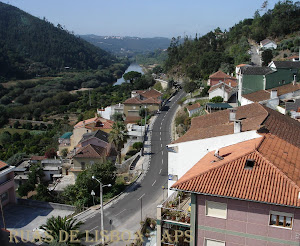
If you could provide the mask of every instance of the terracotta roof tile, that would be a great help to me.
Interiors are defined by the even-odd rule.
[[[111,129],[114,122],[115,121],[108,120],[101,117],[95,117],[93,118],[78,122],[74,127],[75,128],[81,128],[83,127],[91,129],[95,128],[104,129]]]
[[[300,90],[300,84],[298,83],[297,82],[294,86],[293,83],[288,83],[290,84],[287,84],[270,89],[266,90],[262,90],[247,94],[243,94],[242,96],[247,99],[253,102],[258,102],[270,99],[270,94],[272,90],[277,90],[277,95],[279,96],[292,92],[299,90]]]
[[[222,71],[221,72],[220,70],[216,72],[209,76],[210,80],[211,78],[215,79],[219,79],[230,78],[234,78],[232,77],[231,76],[227,74]]]
[[[88,145],[79,149],[73,157],[76,158],[101,158],[106,156],[106,148],[105,148],[91,144]]]
[[[140,91],[136,92],[138,93],[144,97],[149,98],[157,98],[163,96],[161,95],[163,94],[158,91],[154,89],[149,89],[151,90]]]
[[[190,105],[186,107],[188,111],[190,111],[201,107],[201,104],[200,103],[197,103]]]
[[[44,156],[33,156],[29,159],[32,160],[37,161],[41,161],[47,158]]]
[[[208,138],[226,135],[234,133],[234,129],[233,122],[229,121],[229,110],[223,110],[214,113],[203,116],[196,117],[192,119],[191,126],[187,133],[182,136],[172,143],[178,143]],[[263,106],[257,103],[255,103],[236,108],[237,112],[236,119],[242,119],[242,131],[256,130],[260,128],[262,123],[268,115],[268,113]]]
[[[0,169],[4,168],[5,167],[9,165],[4,162],[0,160]]]
[[[218,88],[222,88],[224,86],[226,92],[231,93],[232,89],[234,88],[231,88],[236,86],[231,85],[233,86],[229,86],[227,82],[226,83],[222,82],[219,83],[213,86],[211,86],[208,92],[211,92]]]
[[[141,117],[139,116],[127,116],[125,122],[126,124],[131,123],[135,123],[140,120],[141,120]]]
[[[290,169],[288,163],[282,166],[279,158],[273,158],[272,153],[277,151],[277,146],[283,146],[285,142],[277,138],[272,140],[270,135],[265,138],[260,138],[243,142],[220,149],[218,154],[225,159],[221,160],[214,156],[214,152],[210,152],[205,156],[179,180],[171,187],[173,188],[202,194],[240,199],[282,205],[300,207],[300,201],[298,196],[300,189],[297,184],[299,177],[298,173],[292,174],[293,168]],[[245,164],[248,159],[253,159],[255,163],[253,168],[245,168]],[[292,153],[294,149],[291,149],[288,153]],[[286,145],[283,149],[288,150]]]

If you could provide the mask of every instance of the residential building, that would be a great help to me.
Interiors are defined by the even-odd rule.
[[[289,137],[300,140],[294,126],[297,122],[289,117],[258,103],[254,103],[244,106],[220,111],[203,116],[196,117],[192,119],[191,126],[187,133],[167,146],[168,154],[168,175],[169,173],[168,187],[170,187],[179,179],[203,157],[209,152],[220,148],[260,137],[259,131],[268,131],[277,136],[282,138]],[[282,133],[281,129],[289,129],[291,134]],[[171,195],[173,191],[168,190],[168,195]]]
[[[162,93],[154,89],[149,89],[143,91],[139,90],[135,91],[132,91],[131,95],[132,97],[128,99],[124,102],[124,113],[126,117],[126,123],[136,123],[139,119],[140,121],[139,110],[142,108],[146,108],[151,112],[155,112],[160,109],[162,102],[162,98],[161,100]]]
[[[122,114],[123,116],[124,110],[124,104],[119,103],[119,104],[109,106],[103,109],[97,109],[97,114],[101,117],[108,120],[112,120],[112,116],[117,113],[118,114]]]
[[[10,166],[4,162],[2,161],[0,161],[0,197],[2,205],[3,206],[7,205],[9,203],[16,203],[15,185],[14,180],[14,171],[15,167],[14,166]]]
[[[68,151],[72,151],[82,138],[83,134],[88,133],[90,133],[99,130],[109,133],[112,129],[113,123],[115,122],[99,117],[95,117],[90,119],[78,122],[74,127],[73,132],[73,134],[70,139],[71,144]]]
[[[300,141],[299,137],[300,131],[300,123],[284,116],[271,113],[269,126],[273,125],[276,134],[264,133],[258,138],[242,142],[209,152],[202,158],[171,187],[176,191],[191,193],[190,220],[189,228],[192,240],[190,245],[265,245],[271,246],[288,245],[299,245],[300,223]],[[157,245],[165,245],[159,240],[163,234],[166,222],[165,216],[160,216],[167,210],[159,207],[158,212],[159,219],[158,228]],[[278,117],[280,124],[274,122]]]
[[[300,62],[282,61],[272,61],[268,67],[252,67],[244,66],[240,68],[240,72],[237,75],[239,86],[238,97],[238,101],[241,102],[242,95],[251,93],[262,90],[266,90],[274,88],[282,85],[291,83],[298,80],[297,76],[300,66]]]
[[[237,80],[236,78],[225,73],[220,70],[209,76],[208,84],[209,86],[213,86],[217,84],[221,81],[233,87],[237,86]]]
[[[212,86],[211,86],[209,90],[208,91],[209,95],[209,99],[211,99],[218,96],[222,97],[224,102],[228,102],[232,95],[236,93],[237,93],[237,89],[236,89],[230,85],[232,84],[230,82],[229,85],[228,85],[222,81],[217,84]]]
[[[71,137],[73,133],[71,132],[67,132],[65,133],[61,136],[60,136],[58,140],[59,144],[59,152],[61,155],[61,151],[64,149],[68,149],[69,150],[70,145],[71,147]]]
[[[92,165],[95,163],[101,163],[107,160],[115,161],[117,154],[115,148],[111,148],[108,153],[108,149],[103,147],[94,145],[92,144],[88,144],[77,151],[73,157],[73,163],[71,168],[70,168],[69,172],[73,174],[76,178],[79,173],[84,170],[90,165]]]
[[[43,170],[45,176],[42,178],[44,181],[48,181],[52,182],[57,178],[62,177],[62,169],[63,161],[60,159],[45,159],[41,161],[42,170]]]
[[[188,112],[190,118],[192,115],[199,113],[202,109],[203,111],[203,108],[200,103],[197,103],[190,105],[185,108],[187,108],[187,112]]]
[[[206,106],[205,107],[207,112],[210,113],[216,112],[221,110],[225,110],[231,108],[233,108],[230,104],[226,103],[206,103]]]
[[[277,45],[276,42],[269,39],[265,39],[260,42],[260,47],[263,49],[277,49]]]
[[[263,104],[280,112],[284,114],[287,112],[283,109],[285,108],[285,103],[291,100],[295,99],[300,98],[300,84],[295,82],[287,84],[267,90],[262,90],[247,94],[242,95],[241,100],[241,106],[256,102]]]

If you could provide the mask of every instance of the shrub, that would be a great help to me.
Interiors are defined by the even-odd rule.
[[[136,142],[133,144],[133,148],[138,151],[143,147],[143,143],[141,142]]]

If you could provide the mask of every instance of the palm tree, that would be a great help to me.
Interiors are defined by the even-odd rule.
[[[56,217],[52,216],[51,218],[47,219],[46,223],[39,227],[41,229],[45,231],[48,231],[46,232],[54,238],[53,242],[49,242],[49,237],[46,238],[48,239],[43,240],[47,243],[52,244],[56,242],[59,242],[60,238],[60,231],[64,230],[65,231],[70,235],[70,231],[73,230],[78,230],[79,232],[77,235],[76,240],[78,239],[79,240],[86,237],[85,233],[79,231],[80,226],[84,224],[84,223],[74,218],[67,219],[67,217],[62,217],[60,216]],[[67,245],[80,245],[80,243],[76,243],[68,241],[64,243]],[[66,236],[63,232],[61,240],[63,240]],[[93,237],[94,236],[89,234],[89,236]]]
[[[128,136],[126,127],[124,123],[119,121],[115,122],[114,123],[111,131],[109,134],[109,141],[114,144],[117,149],[118,155],[118,160],[120,164],[121,162],[121,149],[122,149],[124,144],[127,140]]]

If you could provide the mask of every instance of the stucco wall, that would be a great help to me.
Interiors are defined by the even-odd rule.
[[[213,97],[220,96],[225,100],[223,101],[228,101],[229,97],[229,94],[225,91],[219,88],[218,88],[213,91],[209,93],[209,99],[212,99]]]
[[[253,202],[242,201],[238,200],[214,197],[201,195],[197,195],[197,220],[196,224],[197,230],[197,244],[195,245],[203,246],[204,238],[208,238],[222,241],[226,243],[226,246],[241,245],[255,246],[266,245],[270,246],[299,245],[299,239],[297,239],[297,233],[300,233],[300,209],[265,204]],[[294,217],[292,229],[269,226],[269,215],[271,210],[278,212],[290,213],[294,215]],[[205,214],[205,200],[227,203],[227,219],[223,219],[207,216]]]
[[[263,75],[243,75],[242,82],[242,94],[248,94],[259,90],[263,90],[264,88],[264,79]]]
[[[266,75],[266,89],[269,89],[283,85],[284,85],[283,80],[285,81],[285,84],[288,84],[292,82],[293,80],[293,72],[289,69],[277,69],[277,71],[273,73]]]
[[[191,168],[202,158],[209,152],[223,147],[231,145],[248,140],[260,137],[255,131],[248,131],[239,133],[222,136],[204,139],[185,142],[176,144],[171,144],[167,146],[171,147],[176,146],[178,147],[178,153],[168,151],[168,174],[178,175],[178,179],[180,178]],[[169,180],[168,183],[168,187],[170,187],[177,181]],[[168,195],[171,195],[174,191],[168,189]]]
[[[73,158],[73,162],[75,170],[76,169],[81,169],[81,162],[84,162],[85,164],[86,169],[87,167],[89,167],[87,166],[93,164],[90,162],[95,162],[93,163],[99,162],[103,162],[104,160],[104,158]]]
[[[241,97],[241,102],[240,100],[241,106],[247,105],[253,103],[253,102],[249,100],[244,97]]]

